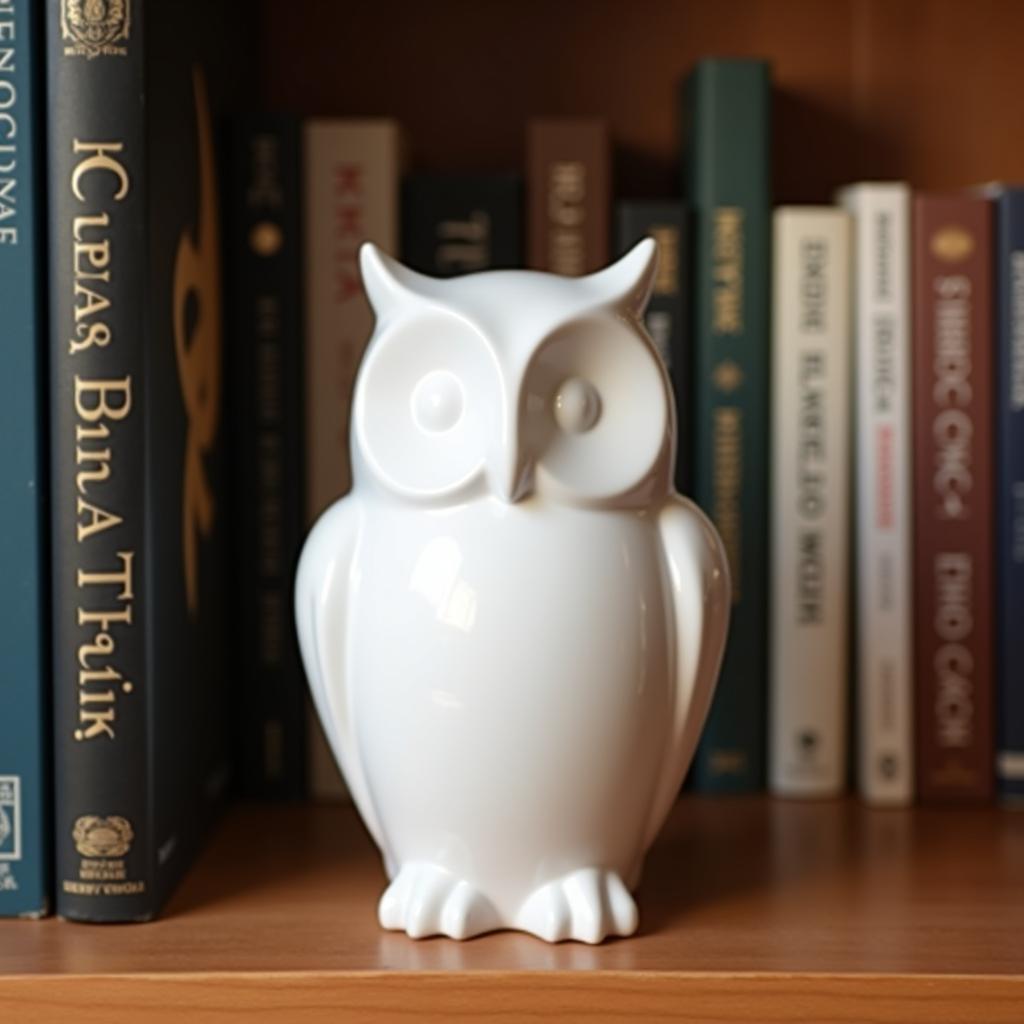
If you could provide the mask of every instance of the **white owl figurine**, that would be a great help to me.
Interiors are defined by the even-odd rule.
[[[418,937],[441,934],[460,940],[499,928],[519,929],[549,941],[572,939],[590,943],[635,932],[639,918],[633,896],[644,858],[680,788],[714,691],[729,615],[729,577],[721,542],[706,516],[673,490],[675,415],[669,379],[641,320],[655,271],[656,244],[646,239],[615,264],[589,276],[570,279],[533,271],[494,271],[441,281],[414,273],[367,244],[361,250],[362,279],[378,319],[355,384],[352,430],[353,491],[324,512],[304,545],[296,581],[296,613],[301,650],[317,710],[356,805],[382,853],[389,883],[379,903],[380,925]]]

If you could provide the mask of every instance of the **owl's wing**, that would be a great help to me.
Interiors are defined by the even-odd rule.
[[[352,697],[349,670],[350,601],[353,586],[352,563],[363,524],[364,512],[361,503],[351,496],[334,503],[316,522],[305,543],[298,566],[295,589],[295,611],[300,650],[314,703],[335,756],[341,767],[351,795],[375,841],[382,847],[380,824],[367,789],[352,722]]]
[[[659,528],[666,565],[672,613],[674,690],[670,738],[666,753],[666,763],[651,811],[645,845],[652,843],[678,794],[686,768],[691,761],[710,706],[724,648],[730,613],[730,583],[727,559],[720,539],[707,517],[689,500],[673,495],[659,516]]]

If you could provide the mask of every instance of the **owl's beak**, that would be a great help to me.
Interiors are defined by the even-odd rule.
[[[492,452],[491,468],[494,474],[492,485],[498,497],[505,503],[511,505],[520,501],[532,494],[534,483],[534,465],[529,443],[522,431],[524,424],[522,397],[523,367],[516,367],[511,369],[506,379],[501,428],[492,435],[497,446]]]
[[[533,471],[532,460],[524,457],[518,440],[514,438],[506,444],[498,462],[498,477],[496,489],[501,500],[509,504],[517,503],[530,495],[533,489]]]

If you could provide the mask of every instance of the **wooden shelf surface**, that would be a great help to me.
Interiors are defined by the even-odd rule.
[[[385,1020],[414,1009],[421,1020],[537,1013],[562,1020],[683,1015],[690,1020],[940,1021],[1024,1021],[1024,812],[992,808],[871,811],[849,800],[811,803],[684,797],[652,852],[640,893],[641,933],[597,948],[569,943],[551,946],[521,934],[497,934],[460,944],[442,938],[417,942],[377,929],[374,907],[385,879],[376,852],[351,809],[339,806],[243,806],[233,809],[160,921],[142,925],[90,926],[53,920],[0,922],[0,1019],[22,1022],[62,1020],[168,1020],[187,1010],[193,1022],[231,1020],[338,1021],[347,1011],[363,1020]]]

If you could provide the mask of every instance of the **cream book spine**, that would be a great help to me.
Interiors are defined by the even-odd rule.
[[[855,686],[858,743],[857,758],[857,788],[863,799],[874,804],[907,805],[914,797],[913,704],[911,415],[910,188],[904,183],[859,183],[841,190],[839,200],[853,217],[854,287],[853,305],[856,438],[854,452],[857,676]]]
[[[382,119],[312,119],[303,125],[303,149],[306,358],[305,362],[307,518],[310,523],[351,487],[349,425],[355,376],[375,320],[362,287],[358,258],[359,247],[367,240],[396,256],[399,233],[400,140],[397,123]],[[309,710],[309,772],[311,796],[318,799],[343,798],[347,792],[314,714]]]
[[[849,641],[849,590],[850,358],[850,216],[835,207],[781,207],[774,214],[772,378],[771,549],[772,566],[769,783],[772,792],[785,796],[829,796],[841,792],[845,783]]]

